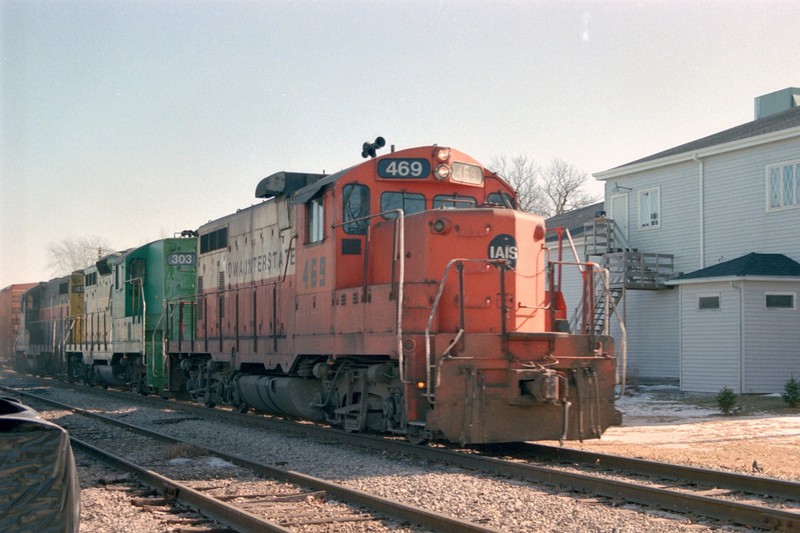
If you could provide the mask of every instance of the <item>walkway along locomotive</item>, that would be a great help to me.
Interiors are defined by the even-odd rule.
[[[464,153],[435,145],[393,152],[330,175],[281,171],[261,180],[255,191],[260,203],[201,226],[198,231],[196,298],[170,298],[165,305],[167,379],[162,392],[185,393],[207,404],[227,403],[269,412],[330,422],[351,431],[370,430],[404,435],[414,442],[438,437],[461,444],[597,437],[619,418],[614,406],[616,364],[611,337],[567,332],[564,303],[554,284],[556,261],[548,261],[543,218],[514,209],[515,191],[503,180]],[[365,157],[383,144],[365,145]]]

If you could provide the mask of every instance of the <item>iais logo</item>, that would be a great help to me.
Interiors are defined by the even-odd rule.
[[[488,257],[491,259],[505,259],[510,268],[515,268],[518,254],[518,250],[516,242],[513,236],[505,234],[498,235],[490,241],[488,249]]]

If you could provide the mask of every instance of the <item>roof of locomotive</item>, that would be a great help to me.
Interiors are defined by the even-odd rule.
[[[322,178],[304,187],[297,190],[292,200],[292,205],[297,205],[302,204],[313,198],[317,193],[328,185],[336,182],[337,181],[355,167],[351,167],[330,175],[322,177]]]
[[[308,201],[318,194],[325,187],[334,183],[353,170],[360,166],[370,164],[376,164],[380,159],[388,157],[394,158],[401,157],[420,150],[432,150],[436,148],[436,145],[420,146],[388,153],[375,158],[344,169],[329,175],[307,174],[298,174],[298,176],[313,176],[315,178],[304,186],[297,188],[292,199],[292,204],[297,205],[302,204]],[[483,167],[480,163],[467,154],[454,149],[450,149],[460,160]],[[277,173],[263,180],[259,184],[259,188],[270,178],[277,177],[282,174],[289,175],[293,173]],[[501,177],[496,176],[497,179],[505,183]],[[283,194],[291,194],[288,190]]]
[[[374,164],[382,158],[387,157],[398,157],[421,150],[434,149],[438,145],[425,145],[391,152],[346,168],[329,175],[312,173],[281,171],[270,175],[260,180],[255,191],[255,196],[268,202],[280,197],[291,198],[291,205],[300,205],[312,199],[328,186],[333,184],[355,169],[363,165]],[[256,204],[238,210],[234,213],[210,220],[198,228],[198,232],[218,227],[231,217],[238,216],[243,212],[256,207],[261,204]],[[479,162],[467,154],[451,148],[450,150],[457,156],[459,160],[482,166]],[[501,176],[491,173],[494,178],[512,188]]]
[[[325,174],[303,173],[281,171],[273,174],[262,179],[257,185],[255,195],[258,198],[266,198],[284,195],[290,195],[297,190],[317,181],[325,177]]]

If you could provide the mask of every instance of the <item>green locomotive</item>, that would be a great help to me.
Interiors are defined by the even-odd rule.
[[[59,375],[66,378],[104,386],[125,386],[142,393],[163,393],[167,387],[169,371],[167,358],[163,357],[164,329],[173,329],[177,335],[186,328],[193,328],[192,315],[170,314],[171,309],[184,307],[182,303],[193,300],[195,294],[197,241],[192,232],[184,232],[185,236],[158,240],[133,249],[108,255],[98,260],[94,265],[65,277],[45,282],[27,292],[23,298],[27,322],[25,330],[40,332],[39,337],[49,340],[44,348],[30,339],[18,343],[28,364],[28,371]],[[52,309],[52,302],[39,296],[52,284],[52,293],[61,295],[56,313]]]

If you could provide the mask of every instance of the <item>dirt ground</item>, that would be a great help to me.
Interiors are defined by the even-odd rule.
[[[567,443],[568,447],[653,460],[665,461],[707,468],[755,474],[800,481],[800,408],[790,409],[778,394],[768,397],[741,397],[738,411],[729,416],[722,415],[713,396],[686,396],[679,393],[676,387],[663,386],[643,388],[618,400],[618,407],[623,414],[623,426],[608,429],[600,440]]]

